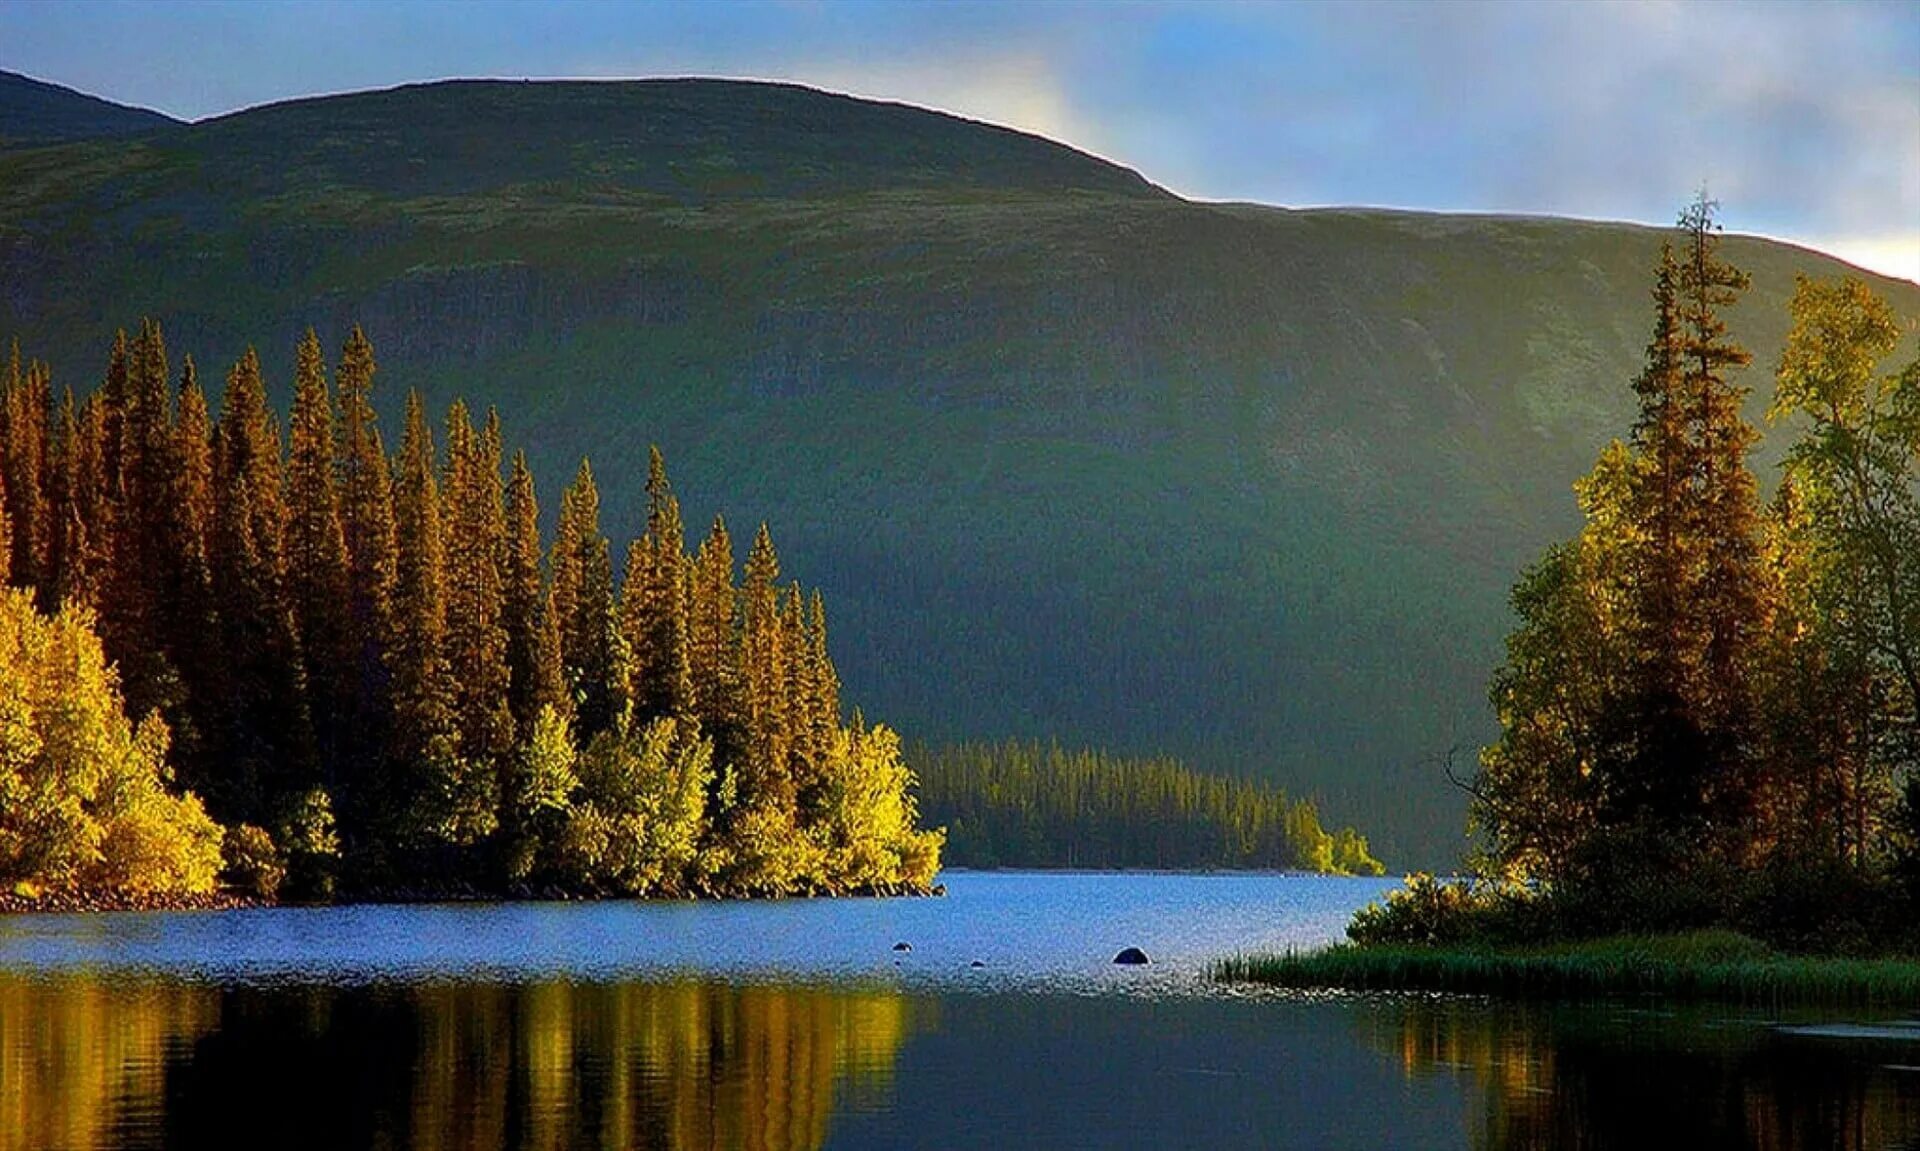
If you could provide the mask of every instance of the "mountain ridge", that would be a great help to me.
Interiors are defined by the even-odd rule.
[[[15,72],[0,69],[0,148],[57,144],[83,139],[135,135],[184,123],[162,113],[113,102],[68,87]]]

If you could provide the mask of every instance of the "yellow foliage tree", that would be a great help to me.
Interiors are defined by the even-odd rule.
[[[106,659],[89,610],[68,607],[52,618],[39,614],[27,590],[0,592],[0,881],[140,894],[209,892],[220,865],[221,831],[191,793],[177,796],[168,791],[168,729],[155,715],[136,726],[127,719],[116,673]]]
[[[826,853],[826,873],[836,884],[855,889],[880,890],[903,886],[922,889],[932,885],[945,832],[916,829],[917,809],[912,792],[912,774],[902,758],[899,737],[883,724],[867,728],[857,718],[853,726],[839,729],[828,746],[820,819],[812,830]]]

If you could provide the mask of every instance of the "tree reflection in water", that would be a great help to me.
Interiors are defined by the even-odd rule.
[[[295,1147],[736,1148],[794,1151],[823,1145],[834,1109],[884,1104],[898,1051],[914,1027],[932,1021],[932,1005],[887,991],[685,983],[434,984],[236,988],[78,975],[52,980],[0,979],[0,1151],[73,1147]]]
[[[1356,1015],[1368,1043],[1396,1058],[1407,1075],[1450,1074],[1480,1098],[1470,1108],[1469,1145],[1489,1151],[1540,1148],[1752,1148],[1770,1151],[1904,1147],[1920,1144],[1920,1075],[1907,1065],[1920,1061],[1912,1045],[1874,1041],[1841,1042],[1782,1033],[1766,1018],[1709,1008],[1640,1009],[1624,1006],[1541,1007],[1443,999],[1371,1003]]]

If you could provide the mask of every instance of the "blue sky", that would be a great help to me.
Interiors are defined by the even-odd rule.
[[[1544,213],[1662,223],[1704,182],[1731,227],[1815,245],[1876,269],[1920,280],[1920,4],[1905,0],[1850,4],[1469,2],[1329,4],[1153,3],[916,3],[720,0],[691,4],[131,3],[0,0],[0,66],[191,119],[289,97],[455,76],[611,77],[700,74],[783,79],[934,107],[1038,132],[1125,163],[1186,196],[1295,205],[1364,204],[1440,210]]]

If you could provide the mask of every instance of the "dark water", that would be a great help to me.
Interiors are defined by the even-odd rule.
[[[525,905],[0,919],[0,1148],[512,1148],[1635,1147],[1920,1147],[1920,1042],[1869,1017],[1761,1019],[1722,1010],[1536,1009],[1473,1001],[1221,994],[1198,977],[1206,958],[1236,949],[1329,940],[1378,882],[1285,877],[954,875],[947,900],[849,901],[713,906]],[[1157,958],[1146,970],[1111,967],[1111,954],[1137,943]]]

